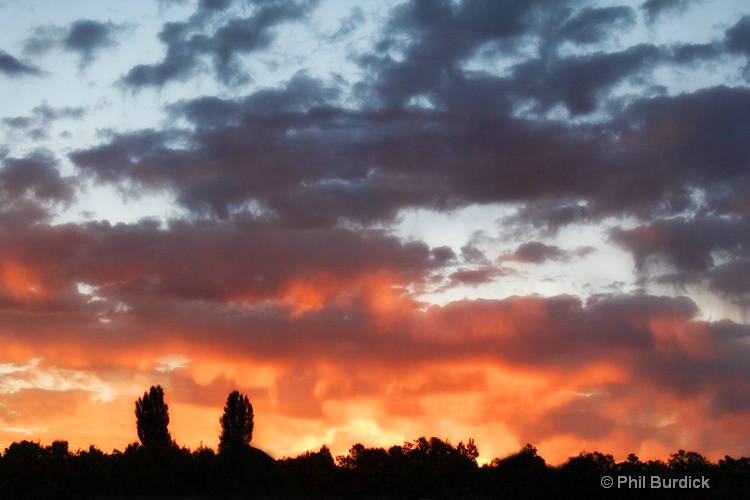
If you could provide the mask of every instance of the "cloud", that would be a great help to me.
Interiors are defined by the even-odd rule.
[[[14,129],[25,129],[30,127],[32,123],[32,119],[30,117],[26,117],[18,116],[19,117],[7,118],[3,118],[1,122],[7,126]]]
[[[596,42],[597,34],[613,25],[630,28],[634,13],[626,8],[577,9],[567,3],[550,10],[533,2],[510,6],[476,1],[454,5],[450,2],[410,3],[397,7],[372,53],[355,56],[367,73],[355,84],[356,95],[368,102],[344,102],[353,82],[311,77],[302,72],[276,88],[257,89],[236,98],[205,96],[173,103],[169,108],[176,123],[187,120],[188,130],[145,130],[114,134],[108,142],[74,152],[70,158],[83,172],[105,182],[134,183],[143,188],[165,189],[193,213],[227,218],[249,206],[286,223],[303,226],[329,226],[344,220],[362,223],[391,221],[404,208],[451,209],[475,203],[514,203],[522,205],[517,217],[553,232],[567,224],[627,213],[644,219],[681,215],[695,208],[695,187],[705,190],[705,211],[737,199],[747,152],[748,94],[745,88],[716,87],[673,95],[646,92],[625,98],[612,96],[615,88],[624,84],[639,85],[661,66],[695,64],[721,56],[721,40],[706,44],[636,45],[608,52],[597,46],[577,56],[555,51],[517,59],[503,75],[464,70],[461,65],[474,58],[479,47],[496,44],[511,55],[530,48],[528,34],[543,38],[532,48],[566,39]],[[165,24],[160,36],[168,51],[162,62],[134,67],[123,81],[134,89],[188,78],[210,61],[224,82],[234,79],[236,56],[268,46],[279,23],[303,18],[315,5],[283,2],[252,10],[250,17],[240,17],[224,4],[201,4],[188,21]],[[565,122],[544,116],[560,112],[585,119],[581,122]],[[560,27],[555,33],[546,28],[554,18]],[[487,17],[494,9],[503,9],[503,17]]]
[[[345,230],[279,230],[255,223],[177,223],[166,229],[145,222],[137,225],[39,226],[3,231],[4,292],[15,300],[16,314],[6,317],[5,331],[19,342],[31,334],[46,337],[45,321],[56,321],[56,335],[70,335],[73,344],[86,338],[106,349],[123,349],[119,338],[96,336],[97,327],[129,330],[128,341],[136,351],[154,340],[163,347],[179,339],[205,347],[213,341],[217,354],[232,351],[279,361],[290,360],[305,351],[313,359],[341,362],[348,349],[368,345],[369,356],[395,363],[406,358],[456,361],[477,356],[512,366],[531,364],[537,368],[584,364],[598,358],[598,348],[647,348],[656,341],[648,318],[666,317],[685,324],[698,312],[691,300],[650,297],[600,297],[584,306],[578,299],[569,296],[457,302],[420,313],[400,288],[430,274],[438,265],[424,244],[406,244],[376,232],[359,233]],[[80,293],[77,283],[85,283],[93,289],[90,296]],[[395,347],[392,334],[401,339]],[[151,333],[161,331],[157,341]]]
[[[631,8],[623,6],[615,6],[617,7],[591,8],[582,11],[566,21],[559,29],[559,36],[563,39],[582,44],[598,43],[610,35],[613,28],[622,30],[633,26],[636,21],[636,14]]]
[[[463,285],[475,286],[488,283],[494,280],[496,277],[510,274],[510,271],[506,271],[489,266],[485,266],[477,269],[460,269],[452,273],[448,276],[450,280],[450,286]]]
[[[598,53],[586,56],[565,58],[560,60],[536,59],[517,65],[514,71],[519,86],[517,90],[522,96],[535,99],[542,109],[548,109],[557,103],[563,103],[572,115],[586,114],[595,111],[599,106],[597,101],[600,94],[604,93],[623,80],[653,66],[659,57],[659,51],[656,47],[643,43],[615,53]]]
[[[251,220],[238,220],[234,222],[174,222],[166,231],[147,221],[132,226],[100,224],[61,227],[47,230],[42,226],[4,232],[1,236],[8,268],[7,293],[20,307],[27,291],[33,289],[39,301],[28,302],[35,307],[71,308],[71,313],[90,315],[93,321],[130,317],[130,308],[167,299],[250,305],[271,301],[282,310],[307,311],[320,309],[331,301],[368,301],[378,288],[388,289],[419,281],[428,273],[444,264],[445,260],[422,243],[404,243],[379,231],[356,231],[340,229],[301,230],[281,229]],[[77,291],[81,282],[95,290],[89,301]],[[17,191],[27,186],[18,181],[13,186]]]
[[[744,54],[748,58],[748,62],[745,67],[747,72],[750,67],[750,14],[741,18],[735,25],[728,29],[727,29],[724,42],[727,48],[732,52]]]
[[[24,158],[6,158],[2,161],[3,167],[0,171],[0,187],[8,197],[15,198],[23,197],[28,195],[41,201],[57,201],[70,202],[73,198],[73,189],[71,185],[63,180],[56,166],[56,162],[49,156],[39,152]]]
[[[601,410],[601,406],[607,402],[608,398],[592,395],[587,397],[572,398],[568,401],[558,406],[534,415],[531,419],[525,421],[513,422],[514,430],[525,437],[530,441],[537,443],[562,435],[572,435],[584,440],[597,441],[606,439],[612,435],[616,428],[617,424],[614,418]]]
[[[195,14],[186,22],[171,22],[165,24],[159,36],[160,41],[167,46],[166,58],[155,64],[142,64],[132,67],[121,80],[122,85],[136,90],[146,87],[160,87],[171,81],[181,81],[202,70],[202,57],[208,57],[213,64],[215,76],[225,85],[232,85],[244,82],[247,77],[237,59],[238,56],[265,49],[275,40],[274,28],[283,23],[303,19],[318,3],[313,0],[277,0],[255,5],[249,17],[215,17],[230,7],[231,2],[217,1],[201,2]]]
[[[225,218],[231,210],[253,199],[281,219],[306,224],[329,224],[343,217],[364,221],[392,219],[398,209],[408,206],[449,208],[471,202],[487,202],[528,196],[553,184],[583,181],[591,176],[557,167],[565,163],[587,164],[589,154],[573,135],[555,127],[536,128],[523,123],[499,121],[477,131],[462,120],[453,122],[433,113],[351,111],[326,105],[337,93],[322,82],[298,75],[282,90],[261,90],[240,100],[201,99],[182,103],[173,109],[198,127],[185,138],[193,145],[183,151],[165,145],[181,131],[147,131],[115,136],[111,143],[73,153],[70,158],[83,170],[107,180],[125,179],[173,188],[184,205],[194,210],[210,209]],[[524,150],[525,144],[557,152],[551,161]],[[497,180],[508,175],[517,178],[513,187]],[[201,185],[192,185],[194,173],[201,171],[208,175],[199,174]],[[525,158],[520,163],[502,160],[520,155]]]
[[[175,104],[171,109],[176,117],[184,117],[196,127],[194,131],[166,130],[118,134],[106,144],[73,153],[70,159],[83,170],[104,181],[134,181],[149,187],[173,189],[182,205],[198,212],[209,211],[223,218],[252,200],[279,219],[298,224],[331,224],[343,218],[362,221],[389,220],[402,208],[419,207],[443,210],[474,203],[523,202],[528,205],[518,216],[555,227],[581,219],[624,213],[650,217],[665,213],[679,214],[695,205],[689,191],[699,185],[707,194],[705,203],[712,206],[738,198],[748,146],[744,138],[750,99],[746,90],[718,87],[675,97],[642,98],[626,108],[618,119],[595,128],[531,123],[523,119],[496,118],[477,125],[473,118],[440,111],[353,111],[336,106],[337,87],[299,74],[281,88],[260,90],[241,99],[200,98]],[[182,150],[168,145],[178,136],[190,145]]]
[[[341,19],[339,29],[332,35],[332,39],[340,39],[351,33],[364,23],[366,19],[365,14],[361,7],[353,7],[350,11],[349,15]]]
[[[730,261],[720,265],[711,270],[709,274],[709,284],[710,288],[716,291],[730,296],[741,297],[750,293],[750,259],[745,258]]]
[[[563,12],[568,2],[558,2],[547,10],[540,8],[542,2],[531,1],[520,3],[477,0],[464,2],[455,7],[450,1],[408,3],[395,7],[391,13],[391,22],[381,41],[377,45],[377,53],[357,58],[364,68],[374,71],[373,95],[380,99],[385,108],[397,108],[406,104],[411,97],[431,94],[464,82],[456,68],[458,63],[472,55],[475,49],[485,43],[495,40],[514,44],[525,34],[534,32],[542,27],[541,19],[551,19]],[[397,61],[391,56],[392,52],[405,54],[402,60]]]
[[[632,137],[640,147],[640,151],[657,155],[664,168],[676,171],[677,162],[687,167],[685,175],[691,182],[707,184],[719,179],[736,178],[744,174],[743,163],[750,154],[750,147],[739,139],[746,131],[745,118],[750,115],[750,95],[746,89],[720,86],[670,98],[659,97],[634,103],[626,112],[624,117],[631,123],[639,123]],[[694,142],[699,136],[702,142],[701,146]],[[653,167],[656,162],[655,157],[648,167]],[[675,135],[667,135],[671,130]]]
[[[667,13],[678,13],[687,9],[691,3],[695,3],[697,0],[646,0],[640,7],[645,13],[648,19],[653,22],[658,17]]]
[[[54,26],[41,26],[36,28],[31,36],[24,41],[24,52],[33,55],[42,55],[54,49],[77,53],[80,58],[79,68],[85,68],[94,60],[96,53],[103,49],[115,46],[121,33],[124,29],[124,25],[117,25],[111,22],[103,22],[87,19],[80,19],[73,22],[69,27],[65,28]]]
[[[67,32],[65,28],[49,25],[47,26],[40,26],[35,28],[32,35],[24,41],[23,52],[30,55],[42,55],[57,47],[65,37]]]
[[[656,278],[657,282],[671,285],[686,293],[688,285],[700,285],[703,289],[714,293],[736,305],[744,312],[750,304],[750,288],[748,278],[750,274],[750,267],[747,252],[739,253],[740,257],[724,252],[713,252],[724,258],[731,259],[718,265],[712,266],[707,270],[701,271],[691,271],[679,270],[675,273],[661,275]]]
[[[2,159],[0,171],[0,223],[13,227],[49,220],[56,205],[66,206],[73,202],[76,194],[74,185],[70,179],[62,177],[58,168],[58,162],[49,152],[38,150],[22,158],[6,157]]]
[[[43,72],[35,66],[21,62],[16,58],[9,54],[1,50],[0,51],[0,73],[10,77],[35,76],[39,76],[43,74]]]
[[[500,259],[525,263],[540,264],[550,260],[567,262],[576,257],[582,257],[595,250],[591,247],[582,247],[572,250],[564,250],[554,245],[549,245],[535,241],[522,244],[511,254],[501,256]]]
[[[81,64],[85,65],[93,60],[95,52],[101,49],[115,45],[116,41],[116,36],[121,29],[112,23],[102,23],[90,20],[78,20],[72,24],[63,42],[63,46],[67,50],[79,53],[81,58]]]
[[[167,8],[172,6],[173,5],[180,5],[184,4],[188,1],[186,0],[157,0],[161,8],[167,7]]]
[[[190,76],[198,65],[198,60],[189,48],[180,44],[179,40],[187,30],[187,25],[183,23],[166,23],[159,35],[159,39],[168,46],[166,56],[161,62],[151,65],[142,64],[134,66],[122,79],[122,84],[136,89],[150,86],[159,87],[172,80],[183,80]]]
[[[661,257],[666,259],[680,271],[706,271],[714,266],[713,252],[721,251],[736,255],[745,255],[749,252],[750,234],[747,219],[730,219],[715,217],[678,218],[667,220],[659,220],[650,224],[627,230],[616,228],[611,232],[612,240],[632,253],[637,265],[642,267],[651,257]]]
[[[33,108],[30,116],[3,117],[0,121],[12,130],[26,133],[29,137],[36,141],[44,140],[49,138],[49,132],[52,125],[56,120],[75,119],[80,119],[86,114],[87,110],[82,107],[69,107],[55,108],[49,105],[46,102]]]

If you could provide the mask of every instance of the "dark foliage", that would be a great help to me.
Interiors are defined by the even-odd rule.
[[[347,490],[341,487],[340,481],[341,476],[338,471],[329,448],[325,445],[317,452],[308,451],[295,458],[283,458],[277,462],[278,467],[276,476],[274,480],[274,496],[281,498],[320,498],[339,497]]]
[[[401,499],[482,498],[713,498],[732,499],[747,498],[750,488],[750,458],[735,459],[727,456],[716,464],[695,452],[681,450],[671,455],[667,462],[657,461],[642,462],[634,454],[618,464],[611,455],[584,451],[558,467],[550,467],[531,444],[506,458],[496,458],[489,465],[478,466],[469,445],[454,446],[440,438],[422,438],[386,449],[354,444],[346,456],[333,457],[328,447],[276,461],[260,450],[247,446],[228,453],[218,454],[203,446],[193,451],[173,446],[154,452],[137,443],[130,444],[123,452],[116,450],[108,454],[92,446],[85,450],[69,451],[67,441],[56,441],[46,447],[37,442],[23,441],[11,444],[0,458],[0,498],[296,498],[396,498]],[[650,489],[651,475],[666,479],[707,478],[711,489]],[[616,485],[619,477],[643,478],[642,488],[636,483]],[[611,476],[616,484],[610,489],[602,488],[600,482],[603,475]]]

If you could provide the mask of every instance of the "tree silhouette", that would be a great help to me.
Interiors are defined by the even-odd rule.
[[[167,448],[172,444],[172,440],[168,428],[169,421],[168,406],[164,401],[164,392],[161,386],[151,386],[149,391],[136,401],[135,406],[135,413],[137,421],[137,429],[138,437],[145,449]]]
[[[239,449],[243,447],[248,446],[251,440],[254,426],[254,419],[253,409],[251,404],[246,396],[235,390],[229,394],[222,417],[220,418],[221,430],[219,448],[219,453],[232,449]]]
[[[506,498],[553,499],[603,498],[602,476],[627,476],[634,478],[657,476],[672,481],[688,477],[692,484],[707,482],[709,489],[695,487],[671,492],[658,489],[633,493],[630,487],[606,493],[607,498],[633,498],[730,499],[747,498],[750,487],[750,458],[725,457],[716,464],[697,452],[680,450],[671,455],[668,463],[658,460],[641,461],[634,453],[616,464],[612,455],[596,452],[583,452],[559,466],[549,466],[530,443],[516,453],[481,466],[475,462],[476,446],[471,439],[468,444],[453,446],[447,440],[421,437],[389,448],[369,448],[359,443],[352,446],[348,455],[334,459],[328,446],[277,461],[245,441],[241,446],[222,454],[202,446],[192,452],[173,443],[169,447],[152,450],[133,442],[122,452],[115,450],[109,455],[93,445],[72,453],[66,440],[57,440],[46,446],[27,440],[10,444],[0,455],[0,498],[349,498],[356,499],[391,498],[460,498],[483,499]],[[244,403],[245,397],[237,393],[232,400]],[[154,398],[147,393],[141,401],[151,402]]]
[[[698,453],[693,451],[686,451],[681,449],[676,453],[671,454],[668,463],[668,467],[673,470],[681,472],[690,471],[694,471],[709,468],[710,462],[705,457]]]

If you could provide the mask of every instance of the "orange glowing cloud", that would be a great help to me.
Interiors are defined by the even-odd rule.
[[[228,304],[203,301],[185,303],[179,298],[123,296],[131,308],[105,323],[86,315],[36,315],[34,320],[51,328],[62,339],[37,345],[36,337],[50,334],[39,328],[32,336],[22,323],[6,323],[1,329],[9,347],[0,361],[9,367],[0,377],[0,389],[10,396],[14,413],[0,413],[0,428],[35,430],[41,439],[63,437],[82,447],[88,442],[121,449],[135,439],[132,403],[152,384],[164,385],[171,410],[173,436],[179,444],[216,446],[218,420],[227,394],[235,388],[249,395],[256,413],[255,443],[276,457],[294,455],[327,443],[335,454],[344,454],[355,441],[371,446],[386,446],[423,435],[435,435],[456,442],[474,437],[483,461],[514,452],[529,441],[549,462],[558,463],[586,448],[612,453],[620,459],[633,451],[648,460],[656,450],[694,447],[705,452],[742,451],[730,423],[747,419],[741,394],[747,370],[735,357],[749,348],[740,339],[747,333],[738,325],[694,321],[694,306],[684,300],[644,296],[600,298],[585,304],[573,297],[514,297],[503,300],[466,300],[424,308],[400,288],[397,274],[376,273],[349,280],[297,281],[287,299],[300,309],[271,302],[263,304]],[[49,411],[37,412],[23,406],[23,400],[48,394]],[[99,428],[73,424],[85,411],[112,424]],[[52,415],[76,433],[61,437]],[[733,380],[737,392],[728,392],[725,380]],[[311,283],[327,284],[319,293]],[[721,424],[718,437],[712,424]]]
[[[0,290],[4,289],[12,298],[28,301],[43,300],[47,295],[46,290],[42,282],[33,269],[11,260],[6,260],[0,263]]]

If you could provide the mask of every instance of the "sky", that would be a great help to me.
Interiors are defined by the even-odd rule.
[[[217,447],[222,406],[232,389],[247,393],[256,413],[253,444],[279,459],[329,445],[335,457],[355,443],[386,447],[422,436],[477,442],[481,462],[508,455],[530,442],[553,465],[584,450],[660,460],[683,448],[715,459],[750,455],[750,10],[744,0],[436,0],[96,1],[33,0],[0,3],[0,286],[0,450],[15,441],[67,439],[72,449],[95,445],[109,453],[137,440],[133,402],[153,385],[164,386],[172,435],[179,445]]]

